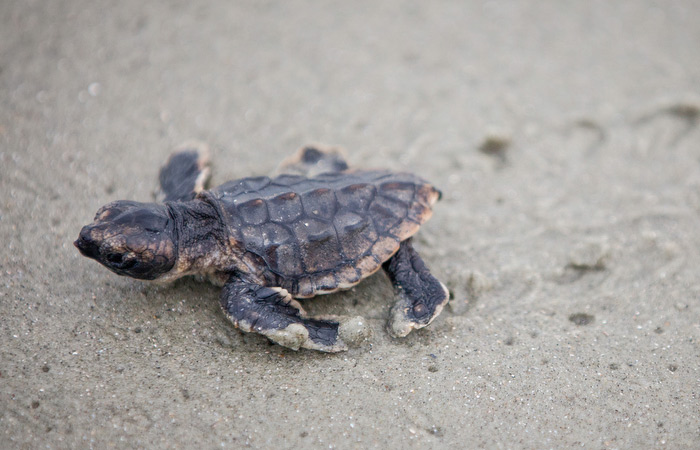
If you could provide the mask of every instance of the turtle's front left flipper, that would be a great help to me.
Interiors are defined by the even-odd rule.
[[[205,188],[211,173],[208,147],[202,143],[192,143],[184,145],[168,159],[167,163],[160,170],[159,179],[162,192],[160,196],[163,201],[188,201],[193,199],[195,195]]]
[[[346,351],[347,347],[339,335],[341,324],[339,318],[316,318],[308,317],[297,301],[293,300],[290,294],[285,289],[267,287],[247,282],[233,276],[224,287],[221,296],[221,305],[236,327],[244,331],[262,334],[277,344],[296,350],[306,348],[329,352]]]
[[[388,329],[391,335],[395,337],[403,337],[409,334],[412,330],[425,327],[437,317],[449,300],[449,293],[446,287],[432,275],[425,264],[409,240],[401,242],[399,250],[383,266],[392,281],[397,296],[397,300],[391,311],[391,316]]]

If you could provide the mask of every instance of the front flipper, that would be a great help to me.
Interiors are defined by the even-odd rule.
[[[290,294],[285,289],[265,287],[233,277],[224,287],[221,296],[221,305],[236,327],[243,331],[262,334],[277,344],[296,350],[306,348],[329,352],[347,351],[347,347],[339,335],[341,324],[339,318],[316,318],[308,317],[297,301],[293,300]]]
[[[431,274],[423,261],[412,246],[410,240],[402,241],[398,251],[383,266],[392,281],[398,300],[392,308],[388,329],[391,335],[395,337],[403,337],[409,334],[412,330],[425,327],[437,317],[449,300],[449,293],[446,287]]]
[[[160,171],[159,178],[162,193],[161,196],[163,201],[188,201],[193,199],[197,193],[203,190],[210,177],[209,158],[209,150],[205,143],[190,143],[182,146],[178,152],[171,155],[166,164]]]
[[[311,178],[322,173],[337,172],[341,172],[348,169],[348,165],[344,157],[343,152],[339,147],[330,147],[318,145],[310,145],[301,148],[292,156],[284,160],[277,169],[275,174],[291,174],[300,175]]]

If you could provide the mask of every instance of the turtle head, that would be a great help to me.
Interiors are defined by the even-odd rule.
[[[126,201],[117,201],[106,205],[98,211],[92,224],[84,226],[74,244],[84,256],[94,259],[119,275],[129,276],[138,279],[153,280],[172,270],[177,258],[175,231],[172,218],[166,206],[161,204]]]

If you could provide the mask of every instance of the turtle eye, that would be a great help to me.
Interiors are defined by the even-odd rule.
[[[138,262],[134,259],[130,259],[125,261],[120,265],[120,269],[124,270],[128,270],[134,267],[137,263]]]
[[[136,259],[126,257],[120,253],[110,253],[105,258],[111,267],[117,269],[124,271],[133,268],[137,263]]]
[[[111,253],[106,256],[107,261],[113,264],[118,264],[122,263],[123,259],[123,255],[119,253]]]

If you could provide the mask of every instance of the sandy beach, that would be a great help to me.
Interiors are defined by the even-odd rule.
[[[504,448],[682,449],[700,447],[700,5],[694,1],[579,2],[418,1],[354,2],[116,2],[78,0],[67,2],[4,1],[0,9],[0,448]],[[280,161],[308,142],[341,145],[353,167],[380,167],[415,172],[442,189],[443,199],[415,238],[415,247],[454,296],[435,323],[402,339],[392,339],[385,329],[394,294],[386,274],[378,273],[351,290],[303,302],[310,314],[363,315],[373,332],[365,342],[343,353],[295,352],[234,329],[218,306],[220,288],[188,278],[160,286],[117,276],[79,254],[72,243],[100,206],[118,198],[152,202],[159,168],[178,144],[193,139],[209,143],[214,163],[212,184],[273,171]]]

